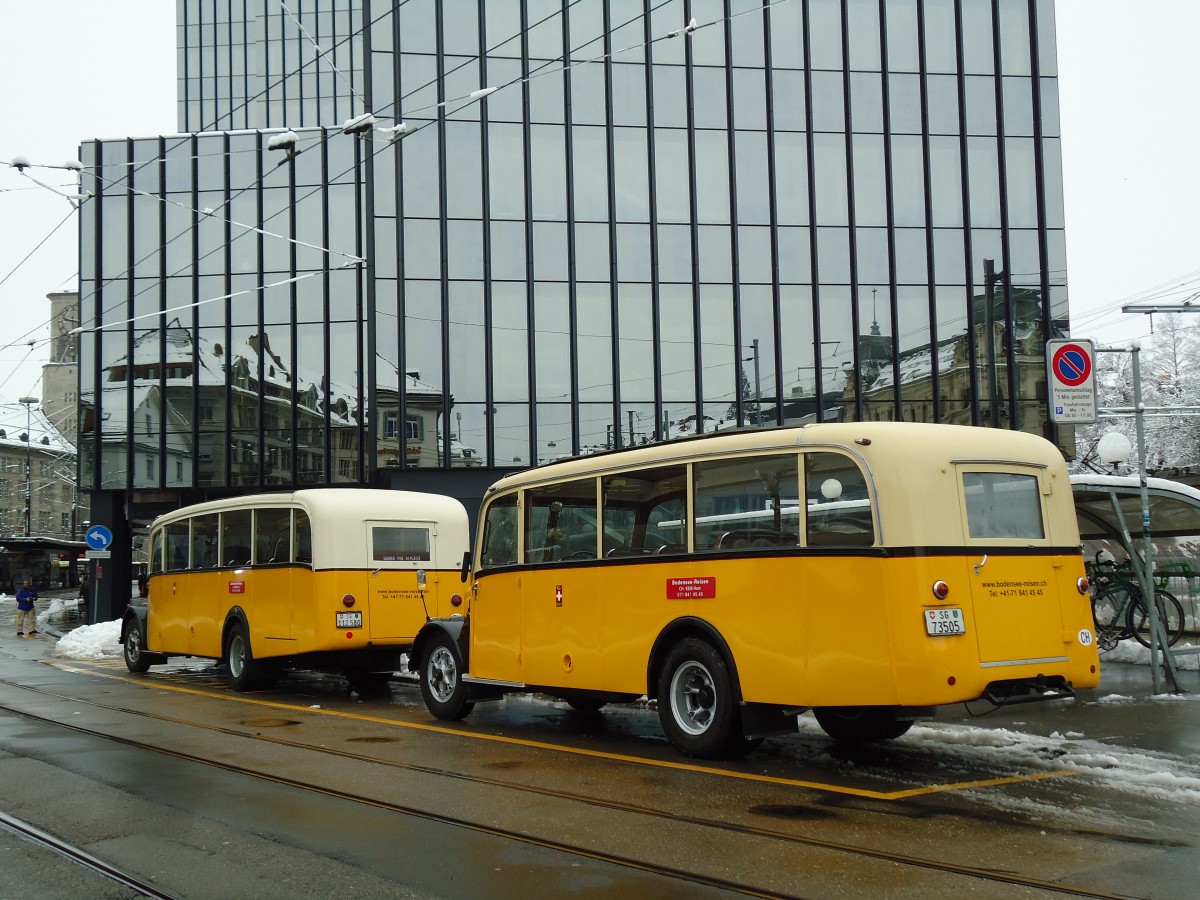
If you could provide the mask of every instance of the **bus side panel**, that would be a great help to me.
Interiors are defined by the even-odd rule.
[[[147,649],[153,652],[163,652],[185,656],[189,651],[189,603],[187,589],[180,591],[181,573],[167,573],[150,576],[148,588]]]
[[[796,641],[802,628],[804,641],[796,643],[796,656],[807,654],[806,682],[798,689],[791,685],[770,683],[779,670],[774,660],[765,657],[742,678],[745,701],[807,706],[878,705],[897,703],[896,673],[892,664],[894,640],[887,611],[892,602],[896,582],[887,559],[833,553],[793,558],[771,583],[782,587],[774,616],[776,627],[789,633],[790,640]],[[798,603],[804,608],[801,622],[789,609]]]
[[[311,574],[311,591],[296,591],[293,596],[293,637],[295,641],[293,652],[302,653],[319,651],[360,649],[369,643],[370,616],[369,603],[369,572],[361,569],[314,570]],[[359,611],[363,612],[363,628],[338,628],[337,623],[337,612]],[[355,604],[349,608],[343,604],[343,597],[348,594],[355,598]]]
[[[603,564],[559,569],[540,568],[527,571],[522,579],[522,681],[528,684],[561,686],[566,688],[600,690],[605,688],[601,645],[602,596],[601,585],[613,570]],[[632,567],[622,567],[627,573]]]
[[[194,656],[218,658],[222,655],[222,630],[229,604],[230,582],[236,580],[230,570],[209,570],[189,573],[179,581],[186,583],[190,609],[190,621],[189,654]]]

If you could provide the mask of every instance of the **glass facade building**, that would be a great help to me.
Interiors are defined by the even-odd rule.
[[[502,469],[731,425],[874,419],[961,422],[1029,430],[1063,440],[1047,422],[1044,341],[1067,329],[1064,248],[1053,0],[297,0],[179,0],[179,135],[89,143],[80,148],[90,200],[81,207],[81,486],[134,509],[231,493],[330,484],[368,484],[441,491],[472,503]]]

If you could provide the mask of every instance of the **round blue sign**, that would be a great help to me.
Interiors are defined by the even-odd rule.
[[[100,525],[91,525],[85,534],[85,540],[90,549],[99,550],[103,550],[108,548],[112,542],[112,533],[106,526]]]

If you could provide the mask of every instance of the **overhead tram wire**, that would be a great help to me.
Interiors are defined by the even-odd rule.
[[[213,210],[214,212],[223,208],[248,191],[260,186],[263,181],[271,172],[264,172],[262,177],[256,180],[249,185],[239,188],[236,193],[232,194],[228,201],[223,202]],[[310,59],[309,63],[304,63],[296,73],[291,73],[285,76],[263,90],[252,98],[249,98],[234,109],[238,109],[243,107],[257,99],[284,82],[293,75],[300,73],[312,62]],[[150,259],[158,253],[160,249],[156,249],[146,254],[142,259],[135,262],[134,266],[115,276],[105,281],[101,287],[106,287],[111,283],[119,281],[127,276],[131,270],[141,263]],[[377,22],[389,13],[383,13],[361,28],[357,30],[335,45],[335,49],[346,41],[350,40],[357,35],[361,35],[364,30]],[[169,239],[164,246],[166,246],[182,237],[190,234],[191,227],[185,229],[178,234]],[[319,191],[323,189],[323,185],[315,189],[302,197],[298,198],[296,202],[299,203],[312,196]],[[521,36],[525,30],[518,32],[514,35],[507,38],[499,44],[495,45],[497,47],[503,46],[503,44]],[[354,166],[333,177],[334,181],[351,173],[354,171]],[[192,268],[192,263],[176,271],[173,275],[179,275],[183,274]],[[101,312],[108,312],[115,308],[119,305],[123,305],[126,301],[124,299],[115,302],[113,306]],[[134,294],[132,299],[135,299],[146,291],[153,290],[152,286],[146,286],[148,287]],[[396,11],[410,0],[401,0],[403,1],[388,12]],[[534,27],[548,20],[558,13],[545,17],[530,28]],[[272,219],[286,210],[281,210],[264,220],[264,224]],[[196,262],[203,260],[220,248],[216,248],[198,259]],[[175,147],[182,146],[186,141],[191,139],[191,135],[181,139],[181,140]],[[131,163],[113,163],[112,166],[127,166]],[[593,43],[597,40],[601,39],[606,35],[602,35],[593,39],[587,43]],[[157,160],[148,160],[143,164],[148,165],[158,161]],[[87,297],[81,297],[81,310],[83,300],[90,299],[90,295]],[[334,127],[330,126],[325,130],[336,132]],[[93,171],[92,174],[93,177],[104,179]],[[573,0],[571,6],[583,1],[581,0]],[[93,166],[84,168],[96,169],[101,168]],[[384,107],[386,109],[391,107],[395,102]],[[472,60],[469,60],[460,65],[466,65]],[[132,176],[136,171],[129,173],[128,177]],[[629,21],[636,21],[637,17]],[[456,71],[460,67],[450,71]],[[199,213],[199,211],[191,210],[194,212]],[[102,167],[107,168],[108,164]],[[420,90],[424,88],[419,88],[415,90]],[[257,147],[253,149],[257,152]],[[190,159],[195,157],[186,157]],[[669,1],[664,0],[664,3]],[[623,25],[617,27],[624,27]],[[479,59],[477,57],[472,59]],[[419,128],[414,130],[421,130]],[[237,236],[241,237],[242,235]]]
[[[534,74],[519,77],[496,88],[495,91],[531,80],[544,74],[552,74],[556,72],[562,72],[574,67],[593,63],[615,55],[639,48],[643,48],[657,42],[676,36],[682,32],[673,32],[670,34],[666,35],[628,47],[575,63],[562,65],[560,68],[541,72],[535,70]],[[623,23],[596,37],[590,39],[584,43],[558,57],[554,60],[549,61],[538,67],[545,70],[546,66],[552,65],[556,62],[562,62],[571,54],[603,38],[616,32],[630,24],[644,18],[647,13],[643,13],[633,17]],[[444,114],[448,117],[452,116],[456,113],[482,98],[475,93],[453,98],[436,105],[436,106],[446,108],[452,103],[463,101],[461,105],[452,110],[447,110]],[[238,189],[237,193],[231,196],[228,201],[223,202],[214,209],[213,212],[223,208],[235,199],[250,190],[258,186],[267,176],[270,172],[264,172],[263,176],[251,184]],[[224,247],[217,247],[172,274],[176,275],[180,275],[192,269],[194,265],[216,252],[223,252]],[[308,193],[296,199],[296,205],[324,190],[325,185],[320,185]],[[436,117],[406,133],[406,140],[414,134],[422,130],[429,125],[433,124],[437,121]],[[354,172],[356,167],[352,166],[332,177],[333,182]],[[126,269],[125,271],[109,279],[102,287],[126,277],[129,273],[130,269]],[[693,31],[727,20],[725,17],[695,27]],[[190,233],[190,227],[171,238],[167,243],[168,244]],[[391,147],[389,142],[371,153],[372,157],[378,155]],[[126,298],[120,300],[115,302],[113,306],[101,312],[108,312],[126,303]],[[770,7],[754,8],[754,9],[728,17],[728,19],[736,18],[749,12],[756,12]],[[115,325],[126,324],[133,319],[125,319],[110,323],[106,323],[103,327],[107,328],[110,325]],[[288,209],[281,209],[264,220],[264,225],[276,216],[283,214]],[[668,4],[672,0],[662,0],[662,2],[650,10],[651,13]],[[494,46],[499,47],[516,37],[518,37],[525,32],[522,31],[500,43]],[[158,253],[157,249],[147,254],[140,262],[144,262]],[[530,27],[536,27],[536,25],[548,20],[559,13],[554,13]],[[152,290],[152,285],[134,294],[134,299],[145,291]],[[82,331],[95,330],[95,326],[84,329],[81,321],[81,325],[78,331]],[[790,2],[790,0],[776,0],[772,5],[776,5],[786,2]],[[334,127],[330,126],[327,130],[337,137]],[[104,181],[110,181],[93,173],[92,177],[99,178]],[[383,107],[384,111],[394,105],[394,101],[392,104],[388,104]],[[192,212],[203,215],[207,214],[197,210],[192,210]],[[164,311],[158,311],[150,315],[162,315]],[[189,305],[199,305],[207,301],[199,301],[198,303]],[[573,5],[583,0],[573,0]],[[243,237],[245,233],[233,239],[234,240]],[[420,111],[433,107],[422,107]],[[134,188],[126,188],[126,190],[134,191]],[[89,298],[81,298],[81,310],[83,299],[91,299]],[[223,297],[210,299],[225,299]],[[490,90],[489,94],[496,92]],[[391,118],[385,115],[384,118]],[[405,4],[409,0],[404,0]],[[419,88],[415,90],[420,90],[424,88]],[[123,165],[118,163],[113,165]],[[361,28],[360,31],[355,33],[361,33]],[[190,140],[190,136],[186,139]],[[190,207],[184,207],[190,209]]]

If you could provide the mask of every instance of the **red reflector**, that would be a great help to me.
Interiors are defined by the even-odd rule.
[[[932,592],[938,599],[943,600],[947,597],[950,591],[949,585],[945,582],[941,580],[937,580],[932,586]]]
[[[353,606],[356,601],[355,597],[351,594],[347,594],[343,596],[342,601],[343,605],[348,608]]]
[[[450,599],[451,605],[457,607],[461,605],[463,601],[461,595],[454,593]]]
[[[1082,595],[1088,593],[1089,588],[1090,586],[1089,581],[1086,577],[1082,577],[1077,580],[1077,590]]]
[[[956,677],[951,675],[948,679],[948,685],[952,686],[956,684]]]
[[[354,635],[353,632],[352,632],[347,631],[346,634],[347,639],[353,639]]]

